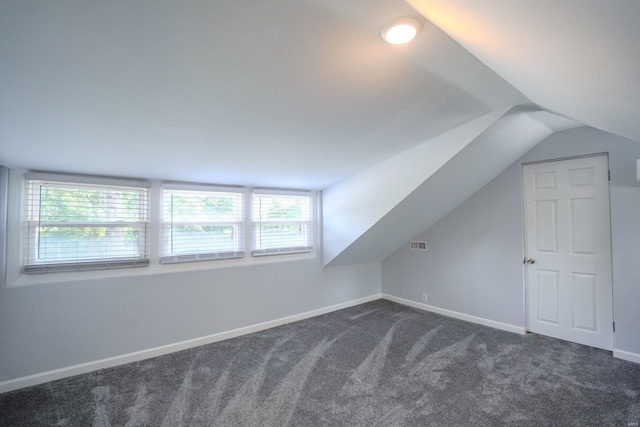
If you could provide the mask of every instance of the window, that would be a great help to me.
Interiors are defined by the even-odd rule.
[[[149,265],[149,225],[148,184],[144,182],[50,174],[28,173],[26,184],[26,215],[24,239],[24,273],[43,273],[57,271],[72,271],[143,266]]]
[[[202,189],[189,189],[184,186],[165,186],[163,190],[162,207],[162,252],[161,263],[168,263],[229,258],[235,258],[244,256],[243,209],[243,193],[236,191],[218,191]]]
[[[308,252],[313,250],[313,196],[307,193],[253,191],[253,248],[252,255],[257,256],[296,252]]]
[[[23,172],[15,170],[8,173],[8,200],[17,202],[19,194],[23,196],[22,208],[11,202],[8,219],[9,253],[6,275],[12,282],[37,283],[49,280],[43,275],[37,278],[36,273],[52,273],[129,268],[214,260],[245,258],[248,250],[255,256],[314,252],[316,192],[307,191],[252,189],[246,187],[216,186],[196,183],[156,182],[140,180],[41,172]]]

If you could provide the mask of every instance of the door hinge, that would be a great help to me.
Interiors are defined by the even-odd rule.
[[[608,170],[608,180],[611,181],[611,172],[612,171]]]
[[[613,322],[613,332],[615,332],[615,322]]]

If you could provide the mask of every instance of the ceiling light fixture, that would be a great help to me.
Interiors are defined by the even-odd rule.
[[[381,31],[381,36],[383,40],[391,44],[403,44],[412,40],[417,34],[420,28],[420,22],[411,18],[403,18],[405,19],[396,20],[386,25]]]

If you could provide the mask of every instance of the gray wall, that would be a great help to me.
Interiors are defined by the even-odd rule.
[[[8,168],[0,165],[0,289],[4,286],[6,274],[6,247],[7,249],[6,240],[7,233],[8,195],[8,178],[9,174]]]
[[[615,349],[640,354],[640,309],[640,270],[637,266],[640,255],[640,188],[636,184],[636,159],[640,158],[640,143],[586,127],[555,133],[535,147],[497,177],[416,239],[428,241],[428,252],[409,251],[405,246],[382,262],[382,288],[384,293],[420,302],[422,292],[428,292],[428,304],[455,311],[518,326],[524,326],[523,267],[523,221],[521,187],[522,162],[554,159],[589,154],[608,152],[611,172],[611,203],[614,309],[616,325]]]
[[[307,260],[186,272],[35,285],[0,290],[0,381],[6,380],[187,340],[300,313],[380,293],[380,263],[322,269],[320,258]]]

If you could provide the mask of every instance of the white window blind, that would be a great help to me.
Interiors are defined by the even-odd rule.
[[[309,194],[288,194],[284,192],[273,193],[265,192],[253,192],[253,248],[252,255],[257,256],[297,252],[309,252],[313,250],[313,196]]]
[[[204,190],[197,190],[166,187],[163,190],[162,213],[162,252],[161,263],[170,263],[244,257],[243,192]]]
[[[148,184],[141,182],[120,181],[106,178],[101,182],[101,178],[91,177],[27,174],[25,205],[26,216],[24,238],[24,273],[40,273],[149,266],[149,223]]]

